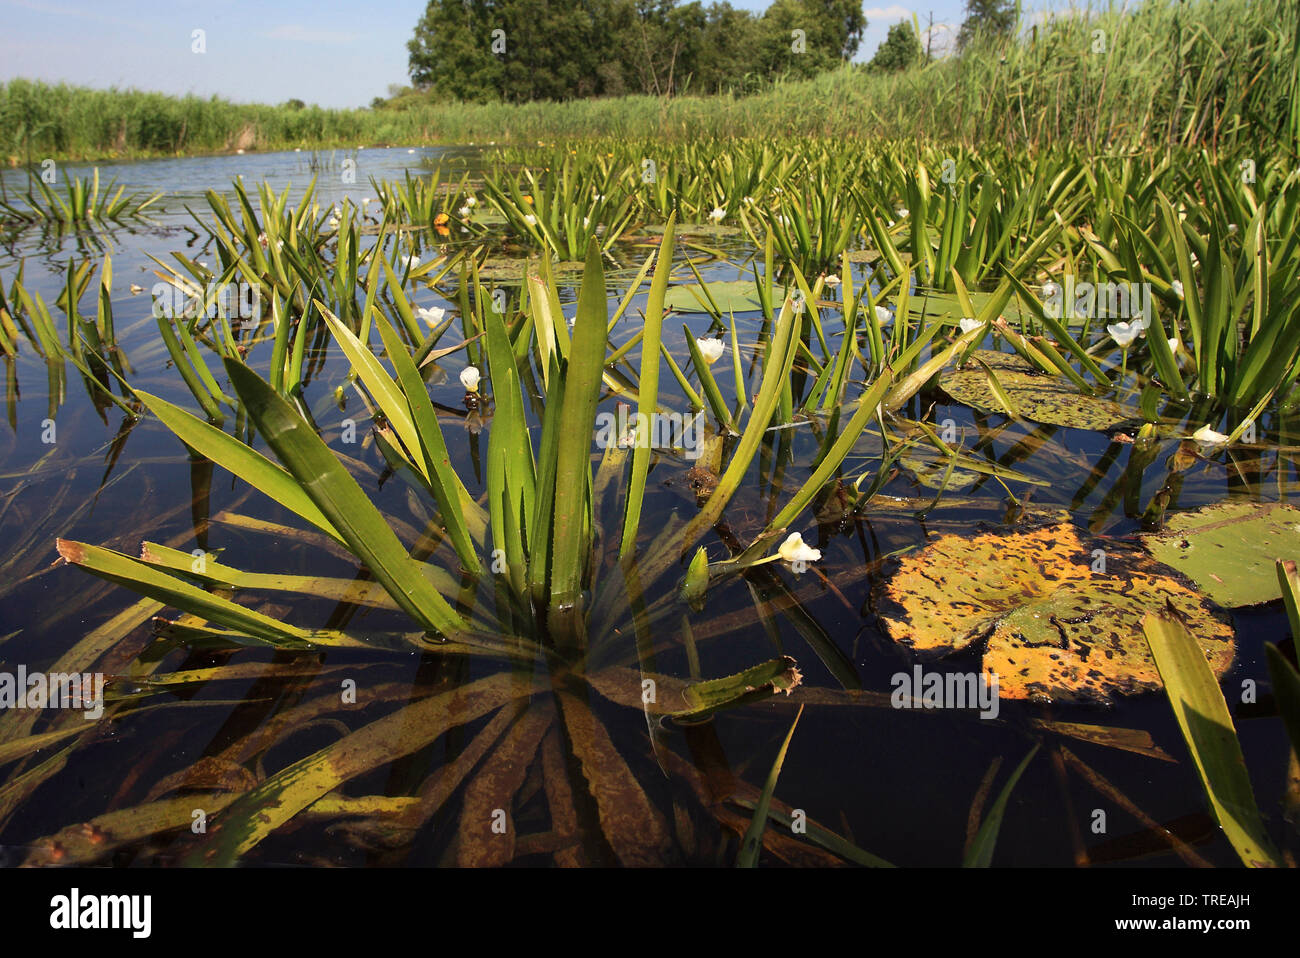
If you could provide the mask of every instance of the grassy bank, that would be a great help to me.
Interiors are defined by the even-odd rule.
[[[492,140],[504,143],[608,135],[686,139],[701,136],[856,136],[1041,146],[1063,141],[1101,149],[1169,145],[1225,147],[1241,141],[1266,143],[1294,154],[1300,127],[1300,18],[1291,0],[1196,0],[1185,4],[1147,3],[1132,13],[1092,9],[1060,11],[1051,21],[1024,29],[1018,42],[980,42],[964,54],[888,76],[854,65],[807,81],[787,82],[750,96],[683,97],[669,100],[642,96],[526,105],[434,103],[415,93],[379,109],[336,110],[236,104],[221,100],[116,90],[103,91],[17,80],[0,86],[0,149],[11,163],[46,157],[78,159],[206,153],[243,149],[321,148]]]

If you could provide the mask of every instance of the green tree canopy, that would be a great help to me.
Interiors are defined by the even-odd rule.
[[[905,69],[918,63],[923,58],[923,50],[912,24],[906,21],[902,21],[890,27],[886,39],[877,50],[869,64],[873,68],[891,72]]]
[[[1011,33],[1015,26],[1018,14],[1018,4],[1012,0],[966,0],[966,17],[961,26],[958,35],[958,44],[962,49],[977,35],[1005,36]]]
[[[810,76],[833,67],[856,52],[866,25],[860,0],[776,0],[763,16],[734,8],[727,0],[705,4],[700,0],[430,0],[408,44],[410,77],[415,86],[441,99],[522,101],[642,93],[655,95],[746,90],[780,75]]]

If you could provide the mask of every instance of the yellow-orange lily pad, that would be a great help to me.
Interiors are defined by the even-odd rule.
[[[999,695],[1005,699],[1106,701],[1112,697],[1161,688],[1159,675],[1141,630],[1145,613],[1172,605],[1203,649],[1214,672],[1222,676],[1233,663],[1234,631],[1225,616],[1177,573],[1129,546],[1083,538],[1071,523],[1059,522],[1014,532],[939,536],[917,553],[901,558],[897,572],[885,584],[878,606],[883,625],[894,640],[920,653],[938,654],[961,650],[985,640],[982,671],[997,678]]]

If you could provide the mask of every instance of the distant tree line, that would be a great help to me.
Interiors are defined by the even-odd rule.
[[[686,93],[755,92],[778,78],[807,78],[840,65],[856,53],[867,25],[861,0],[774,0],[762,14],[735,8],[726,0],[578,0],[430,0],[408,44],[410,78],[417,91],[436,100],[525,102],[639,94],[670,96]],[[962,49],[976,36],[1009,37],[1019,18],[1018,0],[966,0],[966,16],[957,39]],[[905,20],[893,25],[866,68],[893,73],[927,61],[930,51],[922,46],[918,22]],[[386,101],[377,97],[372,106],[383,107]]]
[[[520,102],[634,94],[670,95],[754,90],[781,76],[809,77],[836,66],[855,55],[867,24],[860,0],[776,0],[761,15],[732,7],[729,2],[664,0],[430,0],[408,44],[410,77],[415,87],[440,99]]]

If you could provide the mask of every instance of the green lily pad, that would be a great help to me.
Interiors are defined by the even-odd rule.
[[[684,313],[707,313],[711,311],[709,307],[709,295],[722,313],[756,311],[761,309],[757,286],[753,280],[714,281],[707,284],[708,296],[699,284],[680,285],[669,288],[665,297],[665,307]]]
[[[873,249],[858,249],[846,251],[846,257],[849,262],[856,263],[870,263],[874,262],[880,258],[880,254],[879,250]]]
[[[931,319],[937,318],[951,325],[957,325],[962,317],[972,316],[961,306],[956,293],[924,289],[920,289],[909,295],[909,309],[914,313],[918,311],[925,317]],[[1022,313],[1018,300],[1012,298],[1004,307],[1001,314],[1012,326],[1018,328],[1019,323],[1030,318],[1027,312]],[[973,291],[970,295],[971,304],[977,315],[993,297],[994,293]]]
[[[1228,608],[1258,604],[1282,598],[1275,563],[1277,559],[1300,558],[1300,509],[1285,504],[1229,501],[1169,517],[1163,532],[1142,536],[1144,544],[1156,558],[1186,575],[1217,603]]]
[[[674,226],[674,233],[679,236],[689,236],[722,237],[738,235],[743,231],[739,227],[715,223],[692,224],[688,223],[679,223]],[[643,232],[652,235],[662,235],[665,227],[661,224],[645,225]]]
[[[1225,673],[1234,658],[1234,632],[1227,619],[1174,571],[1140,552],[1107,540],[1083,539],[1072,523],[1057,522],[1006,533],[938,536],[923,549],[899,559],[897,572],[882,587],[877,605],[883,625],[894,640],[914,651],[933,654],[964,650],[985,639],[983,672],[997,678],[999,695],[1005,699],[1106,701],[1114,696],[1161,688],[1160,677],[1141,629],[1146,612],[1172,605],[1195,637],[1217,676]]]
[[[1032,421],[1067,427],[1098,431],[1108,430],[1134,419],[1123,407],[1111,400],[1082,394],[1073,383],[1063,377],[1046,375],[1018,355],[978,349],[963,368],[946,370],[940,377],[940,386],[956,401],[990,413],[1019,416]],[[1017,409],[1008,411],[994,393],[986,371],[975,359],[982,360],[990,368]]]
[[[948,475],[948,459],[926,459],[910,456],[901,456],[898,460],[900,464],[911,472],[920,485],[930,489],[954,491],[967,488],[981,479],[981,475],[955,466]]]
[[[480,278],[499,283],[520,283],[530,270],[537,274],[540,268],[535,257],[512,258],[500,257],[486,259],[479,269]],[[552,262],[551,268],[554,275],[558,276],[568,274],[580,273],[583,269],[583,262]]]

